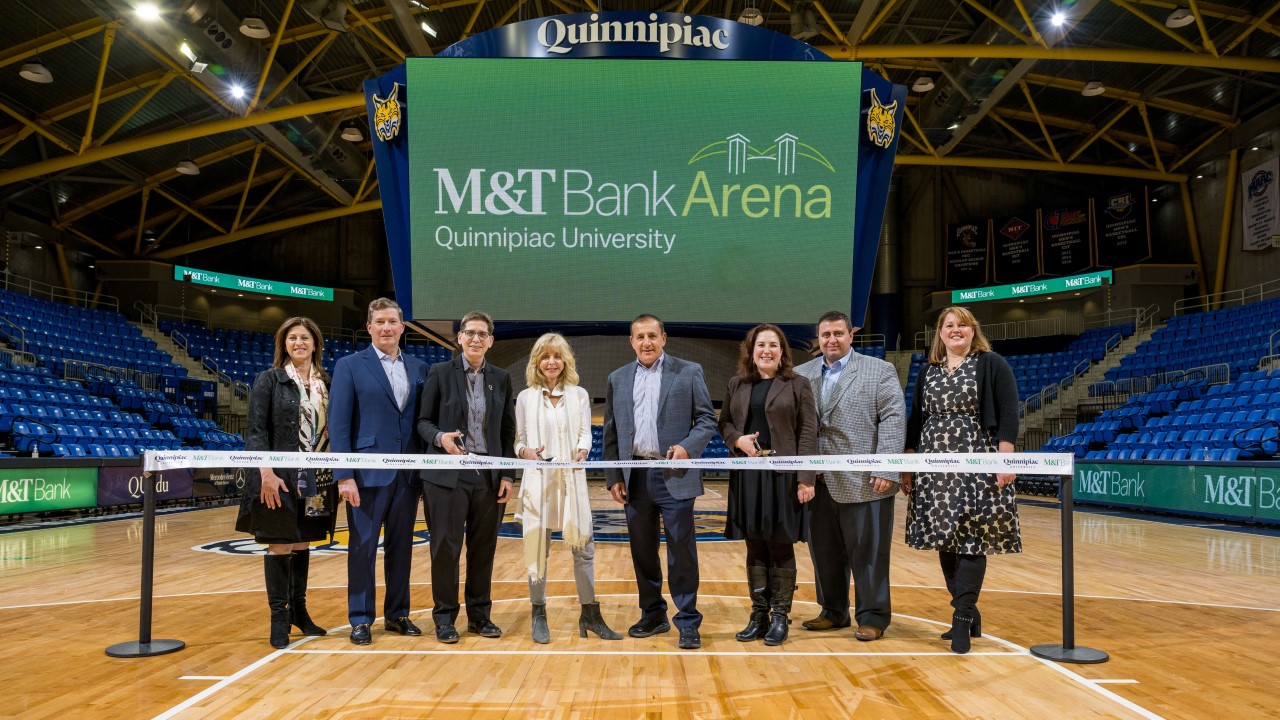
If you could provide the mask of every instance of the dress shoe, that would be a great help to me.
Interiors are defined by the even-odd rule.
[[[656,634],[667,633],[670,629],[670,624],[665,616],[643,616],[638,622],[629,628],[628,633],[631,637],[640,638],[649,637]]]
[[[826,631],[845,628],[849,627],[849,623],[839,624],[823,614],[809,620],[805,620],[802,625],[806,630],[813,631]]]
[[[883,635],[884,629],[873,626],[865,625],[860,625],[855,632],[855,638],[861,641],[872,641],[880,639]]]
[[[411,620],[408,616],[399,618],[386,618],[384,621],[384,626],[387,632],[391,632],[406,636],[420,636],[422,632]]]
[[[679,632],[679,638],[678,647],[681,649],[700,649],[702,645],[699,632],[697,628],[681,628]]]
[[[453,625],[437,625],[435,629],[436,638],[439,642],[447,644],[453,644],[459,642],[459,635]]]
[[[467,631],[487,638],[499,638],[502,634],[502,630],[487,618],[477,621],[468,621]]]
[[[353,626],[350,633],[350,640],[353,644],[360,645],[367,645],[371,644],[371,627],[369,623],[364,623]]]

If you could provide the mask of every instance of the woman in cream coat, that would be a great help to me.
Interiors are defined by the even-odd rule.
[[[523,558],[528,575],[532,612],[532,634],[535,642],[545,644],[551,640],[546,615],[546,585],[547,561],[552,531],[559,530],[573,557],[575,578],[581,609],[579,624],[580,637],[585,637],[588,629],[607,641],[622,639],[603,620],[594,590],[594,548],[591,511],[585,473],[582,469],[548,469],[528,468],[523,471],[520,493],[524,546]],[[591,412],[589,394],[579,386],[575,360],[566,338],[553,332],[540,337],[533,347],[526,371],[527,388],[518,395],[516,403],[517,432],[515,450],[518,457],[529,460],[585,461],[591,446]]]

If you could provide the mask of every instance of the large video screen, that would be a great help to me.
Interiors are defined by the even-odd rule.
[[[852,282],[861,67],[859,63],[421,58],[407,61],[414,315],[424,319],[455,319],[478,307],[502,321],[624,321],[646,311],[673,322],[812,323],[826,309],[848,306]]]

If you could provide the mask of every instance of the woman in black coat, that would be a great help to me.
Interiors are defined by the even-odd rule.
[[[747,626],[734,637],[743,643],[762,638],[765,645],[779,646],[787,637],[797,572],[793,545],[808,538],[807,515],[802,505],[814,497],[816,474],[813,470],[788,473],[769,470],[735,470],[730,473],[725,537],[746,540],[747,575],[752,608]],[[719,430],[725,442],[738,456],[754,457],[766,451],[783,456],[817,456],[817,409],[809,380],[794,372],[786,336],[776,325],[762,324],[752,329],[742,344],[738,374],[730,379],[720,415]]]
[[[295,625],[306,635],[326,635],[326,631],[310,619],[305,602],[310,553],[309,543],[331,536],[335,525],[336,489],[331,470],[292,469],[263,467],[246,484],[235,529],[252,534],[257,542],[269,547],[263,563],[271,619],[270,644],[277,649],[289,645],[289,625]],[[327,452],[328,377],[321,365],[323,342],[318,326],[307,317],[294,317],[285,321],[276,332],[273,368],[260,373],[254,383],[249,402],[246,451]]]

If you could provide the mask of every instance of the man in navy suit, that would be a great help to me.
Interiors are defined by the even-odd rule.
[[[425,380],[426,363],[401,352],[398,343],[404,331],[400,306],[388,298],[378,298],[369,304],[366,327],[372,339],[372,346],[337,361],[331,384],[328,423],[332,453],[414,454],[422,451],[414,430],[418,397]],[[350,538],[348,556],[348,596],[351,643],[369,645],[376,598],[374,575],[379,536],[383,532],[385,585],[384,624],[387,631],[416,636],[422,633],[409,619],[412,536],[420,490],[412,470],[385,469],[336,469],[339,495],[346,500]]]
[[[717,419],[700,365],[664,354],[666,335],[661,319],[645,314],[632,321],[630,341],[638,360],[614,371],[608,378],[603,439],[604,460],[659,459],[687,459],[701,456],[716,430]],[[696,606],[699,578],[694,521],[694,500],[704,493],[699,470],[634,469],[624,474],[620,469],[606,469],[606,481],[615,500],[625,506],[631,552],[639,590],[640,620],[628,630],[633,638],[668,632],[667,605],[661,594],[662,572],[658,554],[660,518],[666,534],[670,593],[678,611],[674,619],[679,632],[678,646],[683,649],[701,648],[699,629],[702,617]]]
[[[513,487],[512,473],[495,470],[456,469],[421,471],[432,562],[433,617],[438,641],[452,644],[460,640],[455,625],[459,610],[458,591],[461,552],[465,537],[467,574],[464,596],[468,620],[467,631],[484,637],[499,638],[503,631],[490,619],[492,570],[502,516]],[[485,361],[485,355],[493,343],[493,320],[484,312],[474,311],[463,317],[457,339],[462,354],[450,362],[434,364],[422,389],[416,429],[429,454],[513,456],[516,426],[514,400],[508,372]]]

